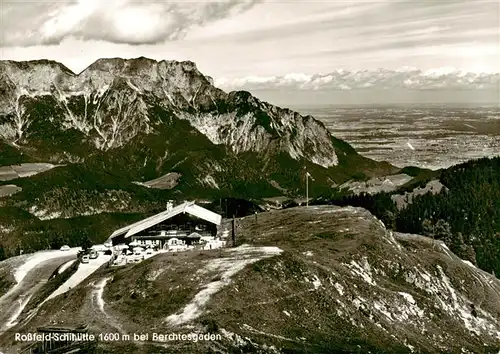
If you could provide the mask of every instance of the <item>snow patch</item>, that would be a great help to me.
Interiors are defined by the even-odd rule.
[[[56,258],[60,258],[71,255],[76,255],[81,248],[80,247],[72,248],[68,251],[50,250],[52,251],[42,251],[34,253],[26,262],[16,269],[14,271],[14,277],[17,283],[21,282],[27,274],[30,271],[36,267],[41,263],[47,260]]]
[[[61,218],[63,212],[57,211],[52,212],[46,209],[42,209],[35,205],[34,205],[29,208],[29,212],[41,220],[48,220],[52,219]]]
[[[178,326],[184,324],[197,318],[203,313],[203,309],[213,295],[219,291],[224,287],[231,283],[231,277],[241,271],[248,265],[256,262],[262,259],[278,255],[283,251],[277,247],[254,247],[247,244],[228,250],[229,257],[212,260],[206,263],[204,268],[197,271],[201,273],[214,272],[220,272],[220,280],[214,281],[206,284],[202,290],[195,295],[191,302],[184,307],[180,313],[170,315],[165,320],[169,325]]]
[[[0,232],[7,233],[9,233],[15,230],[14,228],[10,227],[11,228],[1,225],[0,226]]]
[[[99,308],[101,312],[105,313],[104,308],[105,303],[103,299],[103,296],[104,288],[107,282],[110,278],[103,278],[95,287],[95,289],[93,294]]]
[[[206,175],[202,180],[202,184],[203,183],[208,186],[216,189],[219,189],[219,187],[217,183],[214,178],[210,175]]]
[[[76,272],[64,283],[50,295],[44,302],[56,297],[66,292],[80,284],[84,280],[97,270],[100,267],[111,259],[111,256],[103,255],[99,255],[99,257],[95,259],[90,260],[90,262],[85,264],[80,264]]]
[[[139,93],[141,93],[141,90],[136,86],[129,80],[127,80],[127,85],[135,91]]]
[[[390,320],[393,321],[394,319],[391,313],[388,309],[386,305],[386,304],[379,302],[375,301],[377,302],[374,302],[374,308],[384,315],[385,316]]]
[[[364,257],[362,266],[357,263],[353,259],[351,262],[348,266],[354,274],[356,274],[362,277],[365,281],[371,285],[376,285],[376,284],[373,279],[372,276],[371,268],[366,258],[367,257]]]
[[[410,294],[403,292],[399,292],[399,294],[405,298],[408,302],[412,304],[416,304],[416,302],[411,294]]]
[[[247,344],[247,342],[239,335],[235,333],[229,331],[223,328],[220,328],[220,331],[222,335],[223,336],[234,344],[239,347],[242,346],[246,346]]]
[[[59,268],[58,273],[59,274],[63,273],[66,270],[77,260],[75,259],[73,260],[71,260],[65,263]]]
[[[466,260],[462,260],[462,262],[471,267],[477,269],[477,267],[469,261]]]
[[[8,329],[12,327],[18,323],[17,319],[20,315],[34,294],[31,294],[31,295],[24,299],[18,300],[19,306],[9,319],[7,323],[4,326],[5,329]]]
[[[314,276],[314,280],[312,282],[316,290],[317,289],[322,285],[322,284],[319,278],[315,275]]]
[[[342,295],[344,294],[344,288],[341,284],[337,283],[336,282],[334,286],[341,296]]]

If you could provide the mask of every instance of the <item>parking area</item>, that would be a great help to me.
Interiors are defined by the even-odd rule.
[[[131,244],[127,245],[125,244],[113,246],[113,254],[111,261],[113,266],[119,266],[133,263],[137,263],[154,256],[155,255],[161,253],[171,253],[196,251],[205,250],[212,250],[225,247],[226,242],[221,240],[215,240],[203,244],[195,245],[178,244],[176,245],[169,245],[168,248],[160,249],[152,247],[144,247],[136,246],[136,244]]]

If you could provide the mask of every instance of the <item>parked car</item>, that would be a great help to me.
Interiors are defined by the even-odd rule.
[[[89,255],[83,255],[81,258],[81,263],[89,263]]]
[[[104,255],[112,255],[113,254],[112,250],[106,250],[105,252],[104,250]]]
[[[91,251],[89,255],[90,260],[91,259],[95,259],[98,258],[98,252],[96,251]]]
[[[70,249],[71,248],[67,245],[63,245],[60,249],[62,251],[69,251]]]

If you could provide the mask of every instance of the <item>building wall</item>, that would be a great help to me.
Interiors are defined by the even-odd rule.
[[[188,214],[182,213],[142,231],[135,235],[126,239],[125,238],[125,233],[112,239],[112,244],[115,245],[125,243],[130,243],[133,239],[142,240],[142,239],[157,240],[156,244],[163,243],[169,238],[161,235],[161,231],[177,230],[176,236],[185,237],[193,232],[197,232],[202,236],[216,236],[219,230],[218,226],[212,223]],[[204,227],[204,230],[196,230],[196,226]],[[155,244],[152,241],[151,244]]]
[[[192,216],[188,214],[179,214],[159,224],[154,225],[140,233],[142,235],[158,235],[160,231],[165,230],[174,230],[183,231],[189,234],[196,231],[196,232],[200,233],[200,231],[195,230],[195,226],[201,226],[205,228],[207,232],[214,236],[217,234],[217,226],[207,221]]]

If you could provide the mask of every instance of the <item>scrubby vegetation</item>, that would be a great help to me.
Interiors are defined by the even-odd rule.
[[[9,269],[7,268],[0,268],[0,296],[4,294],[15,284],[15,280],[12,275]]]
[[[480,267],[489,272],[500,274],[500,157],[470,161],[450,168],[442,172],[440,180],[449,190],[436,195],[426,194],[418,197],[397,215],[397,228],[406,232],[422,233],[444,240],[452,250],[464,258],[471,260],[475,259]]]
[[[242,217],[263,211],[261,207],[254,202],[248,200],[236,198],[222,198],[204,206],[207,208],[217,213],[221,214],[223,218]]]
[[[102,214],[64,219],[41,220],[34,218],[23,224],[17,224],[13,231],[8,233],[0,233],[0,248],[2,248],[6,258],[12,256],[20,254],[21,249],[24,253],[33,252],[46,249],[58,249],[65,244],[74,247],[81,246],[88,239],[94,244],[103,243],[115,229],[137,221],[149,215],[150,214],[132,213],[104,213]],[[1,214],[6,209],[0,209]]]
[[[496,157],[469,161],[449,168],[439,172],[439,181],[448,188],[435,195],[430,193],[414,197],[413,201],[402,210],[398,210],[391,198],[391,194],[400,193],[409,189],[405,186],[397,192],[387,193],[351,195],[337,191],[326,198],[318,198],[314,203],[321,204],[352,205],[366,208],[384,222],[387,227],[406,233],[422,234],[444,241],[451,250],[462,258],[477,264],[483,270],[500,274],[500,158]],[[420,181],[426,181],[424,177]],[[419,186],[414,183],[413,187]]]

